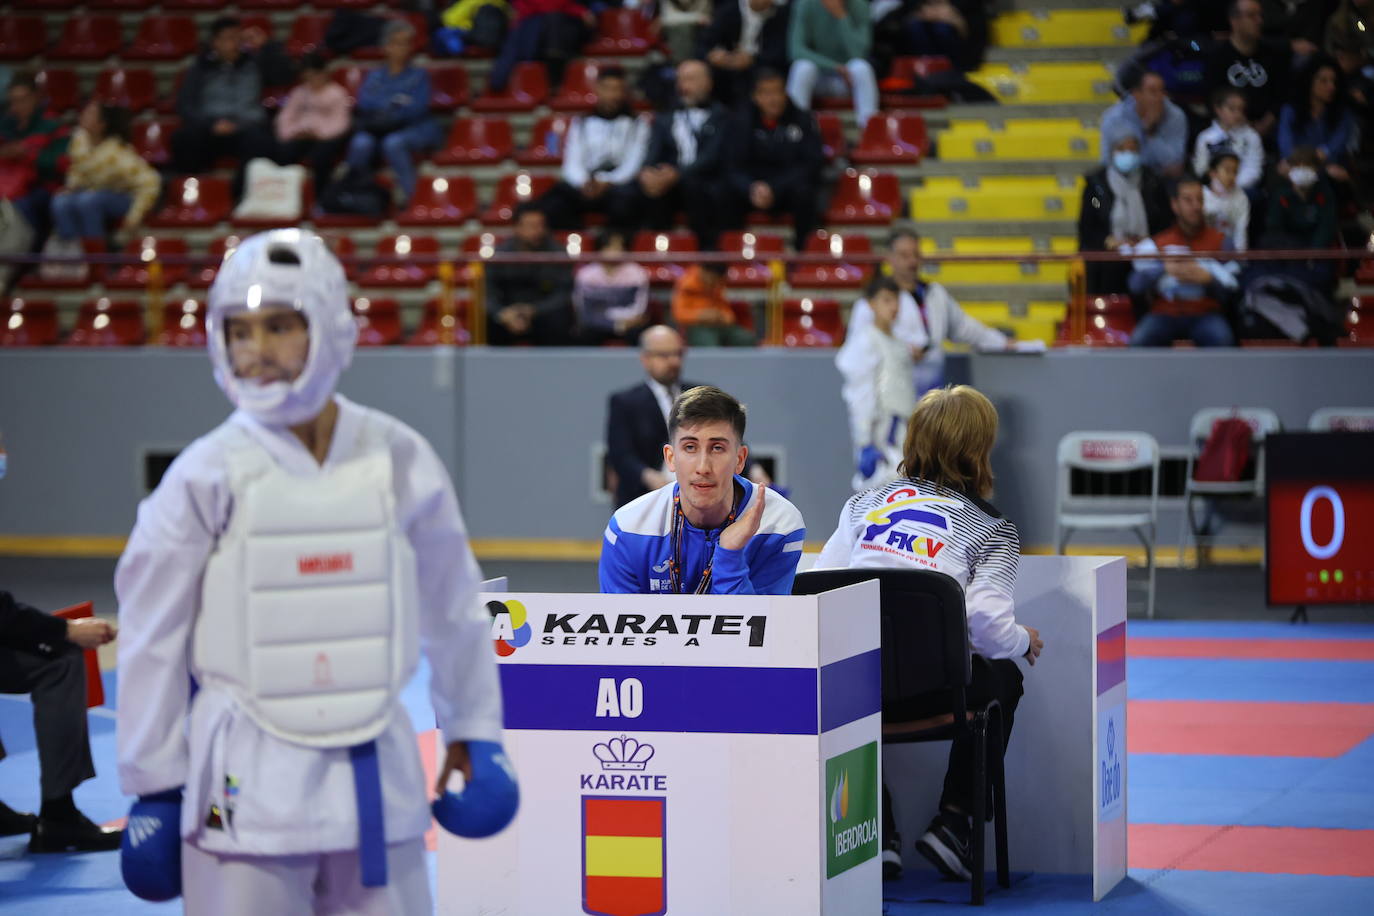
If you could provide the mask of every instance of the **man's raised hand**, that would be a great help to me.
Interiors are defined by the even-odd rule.
[[[767,487],[755,486],[756,497],[753,502],[737,520],[723,531],[720,537],[719,547],[730,550],[741,550],[758,531],[765,500]]]

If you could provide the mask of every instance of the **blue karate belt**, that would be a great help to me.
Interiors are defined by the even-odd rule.
[[[361,883],[366,887],[378,887],[387,885],[387,865],[382,793],[376,740],[349,747],[354,777],[358,816]]]

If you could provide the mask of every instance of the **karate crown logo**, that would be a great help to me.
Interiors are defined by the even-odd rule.
[[[656,754],[653,745],[641,743],[634,738],[623,735],[594,745],[593,753],[600,762],[602,769],[608,771],[645,771],[648,761]]]
[[[487,609],[492,617],[492,637],[497,655],[503,657],[510,656],[519,648],[528,644],[532,636],[532,629],[527,620],[527,610],[521,602],[514,600],[504,602],[492,600],[487,603]]]

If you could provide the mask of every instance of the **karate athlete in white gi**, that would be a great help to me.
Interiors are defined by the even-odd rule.
[[[497,829],[514,815],[515,782],[499,743],[503,718],[487,614],[476,599],[481,579],[448,475],[429,443],[399,420],[348,401],[333,390],[351,359],[357,334],[342,267],[318,236],[289,228],[250,237],[226,258],[209,293],[207,328],[215,378],[237,409],[226,421],[183,451],[141,508],[116,574],[121,630],[117,741],[121,787],[139,799],[132,808],[121,861],[126,884],[141,897],[164,900],[184,891],[186,913],[237,916],[319,913],[414,914],[432,912],[423,839],[431,820],[416,733],[398,697],[424,649],[431,671],[431,696],[447,753],[438,770],[439,787],[456,768],[469,777],[466,792],[442,797],[449,808],[497,799]]]

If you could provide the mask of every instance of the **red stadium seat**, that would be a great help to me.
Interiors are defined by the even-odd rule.
[[[188,254],[187,242],[182,238],[162,238],[149,235],[130,241],[123,251],[125,255],[139,258],[139,263],[107,267],[105,283],[108,287],[123,289],[142,289],[148,285],[150,263],[159,258],[169,256],[184,257]],[[170,264],[162,263],[162,283],[164,288],[183,281],[189,273],[189,267],[184,263]]]
[[[431,85],[430,109],[437,111],[451,111],[467,104],[469,97],[469,81],[467,68],[460,66],[436,67],[429,70]]]
[[[840,316],[839,304],[836,300],[803,298],[785,300],[783,304],[783,346],[801,348],[839,346],[843,339],[843,327]]]
[[[106,10],[120,12],[136,12],[148,9],[152,7],[154,0],[85,0],[85,4],[89,9]]]
[[[486,165],[499,163],[511,155],[513,148],[513,140],[509,120],[500,118],[459,118],[454,121],[443,148],[432,157],[436,165]]]
[[[151,108],[156,104],[159,95],[153,71],[145,69],[112,68],[104,70],[98,75],[93,96],[103,104],[120,106],[138,112]]]
[[[900,185],[897,176],[891,173],[847,169],[840,178],[825,217],[826,223],[855,224],[887,224],[902,213]]]
[[[359,91],[367,72],[363,67],[355,66],[345,66],[332,71],[330,75],[332,80],[345,88],[352,100],[356,102]]]
[[[100,60],[118,52],[122,39],[119,19],[113,16],[102,15],[98,16],[75,16],[65,20],[58,43],[46,54],[51,59]]]
[[[298,9],[304,5],[298,0],[237,0],[236,5],[242,10],[267,10],[272,11]]]
[[[104,347],[138,346],[146,340],[142,308],[138,302],[128,301],[112,301],[107,296],[100,299],[84,303],[80,308],[74,328],[64,343],[71,346]]]
[[[191,10],[200,11],[219,10],[223,8],[225,4],[219,0],[160,0],[160,6],[165,10]]]
[[[470,341],[470,335],[465,323],[470,310],[470,304],[466,298],[455,297],[453,316],[442,316],[439,300],[435,299],[425,302],[420,323],[416,330],[406,342],[407,346],[435,346],[447,343],[456,346],[466,346]]]
[[[36,72],[35,79],[40,95],[46,99],[48,109],[58,113],[70,111],[77,108],[81,101],[81,96],[77,74],[74,70],[50,68]]]
[[[285,43],[287,51],[294,59],[315,50],[325,50],[324,38],[329,20],[327,16],[317,15],[304,15],[293,18],[291,29]]]
[[[244,235],[232,234],[211,241],[207,250],[205,260],[197,264],[192,270],[187,282],[190,287],[198,289],[208,288],[212,283],[226,252],[240,243]]]
[[[664,254],[675,252],[695,252],[699,250],[696,236],[690,232],[664,232],[642,231],[636,235],[631,251]],[[685,270],[680,264],[660,262],[644,264],[649,274],[651,286],[672,286]]]
[[[880,81],[881,97],[881,108],[886,111],[910,108],[931,108],[944,107],[948,101],[941,95],[917,95],[912,91],[919,86],[921,81],[933,74],[953,70],[953,63],[948,58],[935,56],[923,57],[899,57],[894,59],[889,75]]]
[[[471,108],[477,112],[510,112],[531,111],[545,100],[549,93],[548,77],[543,63],[538,61],[525,61],[516,65],[505,90],[495,94],[489,87],[483,94],[472,101]]]
[[[45,21],[39,18],[33,17],[18,17],[6,15],[0,18],[0,59],[9,60],[20,60],[39,55],[47,43]]]
[[[924,118],[917,114],[878,114],[868,120],[861,139],[850,157],[857,164],[916,164],[929,152],[929,141]]]
[[[521,204],[538,199],[554,185],[557,179],[550,175],[533,175],[523,172],[504,175],[498,180],[492,202],[482,214],[481,221],[486,224],[505,224],[512,220],[515,208]]]
[[[0,312],[0,346],[12,347],[35,346],[45,346],[57,343],[59,335],[58,315],[55,304],[50,301],[40,301],[15,297]]]
[[[360,286],[399,287],[420,287],[432,280],[437,272],[437,262],[429,259],[439,254],[439,244],[436,238],[402,234],[384,237],[378,241],[376,253],[379,257],[403,259],[420,255],[427,259],[417,263],[411,263],[401,260],[391,263],[374,264],[363,272],[358,282]]]
[[[151,15],[143,18],[133,39],[122,55],[127,60],[167,61],[178,60],[191,56],[197,48],[198,34],[195,22],[190,16],[173,16]]]
[[[360,9],[365,9],[376,5],[375,0],[311,0],[311,5],[318,9],[339,9],[343,8]]]
[[[790,272],[789,285],[799,288],[839,288],[856,289],[861,286],[870,269],[864,265],[846,262],[845,257],[857,253],[866,254],[871,252],[871,240],[866,236],[858,234],[843,235],[825,230],[817,230],[806,241],[804,248],[805,254],[827,254],[834,258],[834,264],[804,264],[796,267]]]
[[[561,164],[566,134],[571,121],[571,115],[553,115],[540,118],[532,127],[529,145],[517,151],[514,157],[517,163],[527,166]]]
[[[150,227],[173,228],[208,227],[228,218],[231,206],[231,198],[228,180],[223,178],[207,177],[201,178],[188,177],[174,179],[168,183],[163,206],[148,222]]]
[[[18,0],[14,4],[15,8],[26,11],[51,10],[67,10],[76,6],[81,0]]]
[[[166,166],[171,160],[170,143],[170,136],[177,123],[174,119],[170,120],[139,122],[131,126],[131,141],[135,149],[144,160],[156,167]]]
[[[727,288],[764,288],[771,284],[772,276],[768,261],[782,256],[785,249],[783,237],[746,231],[728,231],[720,236],[719,247],[722,252],[739,255],[743,262],[729,264],[727,271]]]
[[[1345,334],[1337,340],[1339,345],[1365,347],[1374,346],[1374,297],[1362,297],[1356,296],[1351,299],[1346,313],[1344,326]]]
[[[378,299],[359,297],[354,299],[352,305],[359,329],[358,346],[386,346],[400,344],[402,336],[402,328],[399,307],[396,300],[388,298]]]
[[[457,225],[474,216],[478,209],[478,204],[475,183],[471,177],[421,176],[409,205],[395,220],[399,225]]]
[[[386,212],[380,217],[349,213],[327,213],[317,208],[312,209],[310,218],[317,229],[328,228],[342,229],[347,228],[364,228],[373,227],[391,215],[391,195],[388,194]],[[375,174],[371,179],[390,192],[394,185],[393,180],[389,174]],[[308,199],[314,200],[313,177],[308,176],[304,193]]]
[[[549,103],[549,107],[556,111],[590,111],[595,103],[595,84],[599,68],[597,62],[580,59],[569,63],[565,70],[563,80],[558,92]]]
[[[751,331],[755,331],[754,307],[751,302],[740,300],[730,300],[729,304],[737,325],[742,328]]]
[[[387,18],[392,19],[402,19],[407,21],[415,28],[415,35],[414,48],[418,51],[423,51],[429,47],[428,25],[423,14],[403,12],[390,14]],[[375,60],[382,60],[383,54],[380,45],[355,49],[353,56],[360,59]]]
[[[206,306],[203,301],[193,298],[185,298],[177,301],[169,301],[164,304],[162,314],[162,324],[155,341],[158,346],[178,348],[203,348],[206,344]]]
[[[99,264],[86,263],[75,265],[76,269],[69,272],[64,271],[61,276],[44,276],[41,268],[33,270],[23,276],[20,281],[20,287],[27,289],[84,289],[94,282],[99,282],[102,277],[104,268]],[[85,256],[106,254],[106,249],[103,240],[85,239],[80,243]]]
[[[650,21],[636,10],[617,8],[610,8],[602,11],[598,17],[597,36],[583,48],[586,56],[637,56],[646,53],[654,43]]]
[[[821,138],[823,153],[827,161],[844,156],[848,146],[844,133],[844,127],[841,119],[838,115],[831,113],[817,113],[816,118]]]

